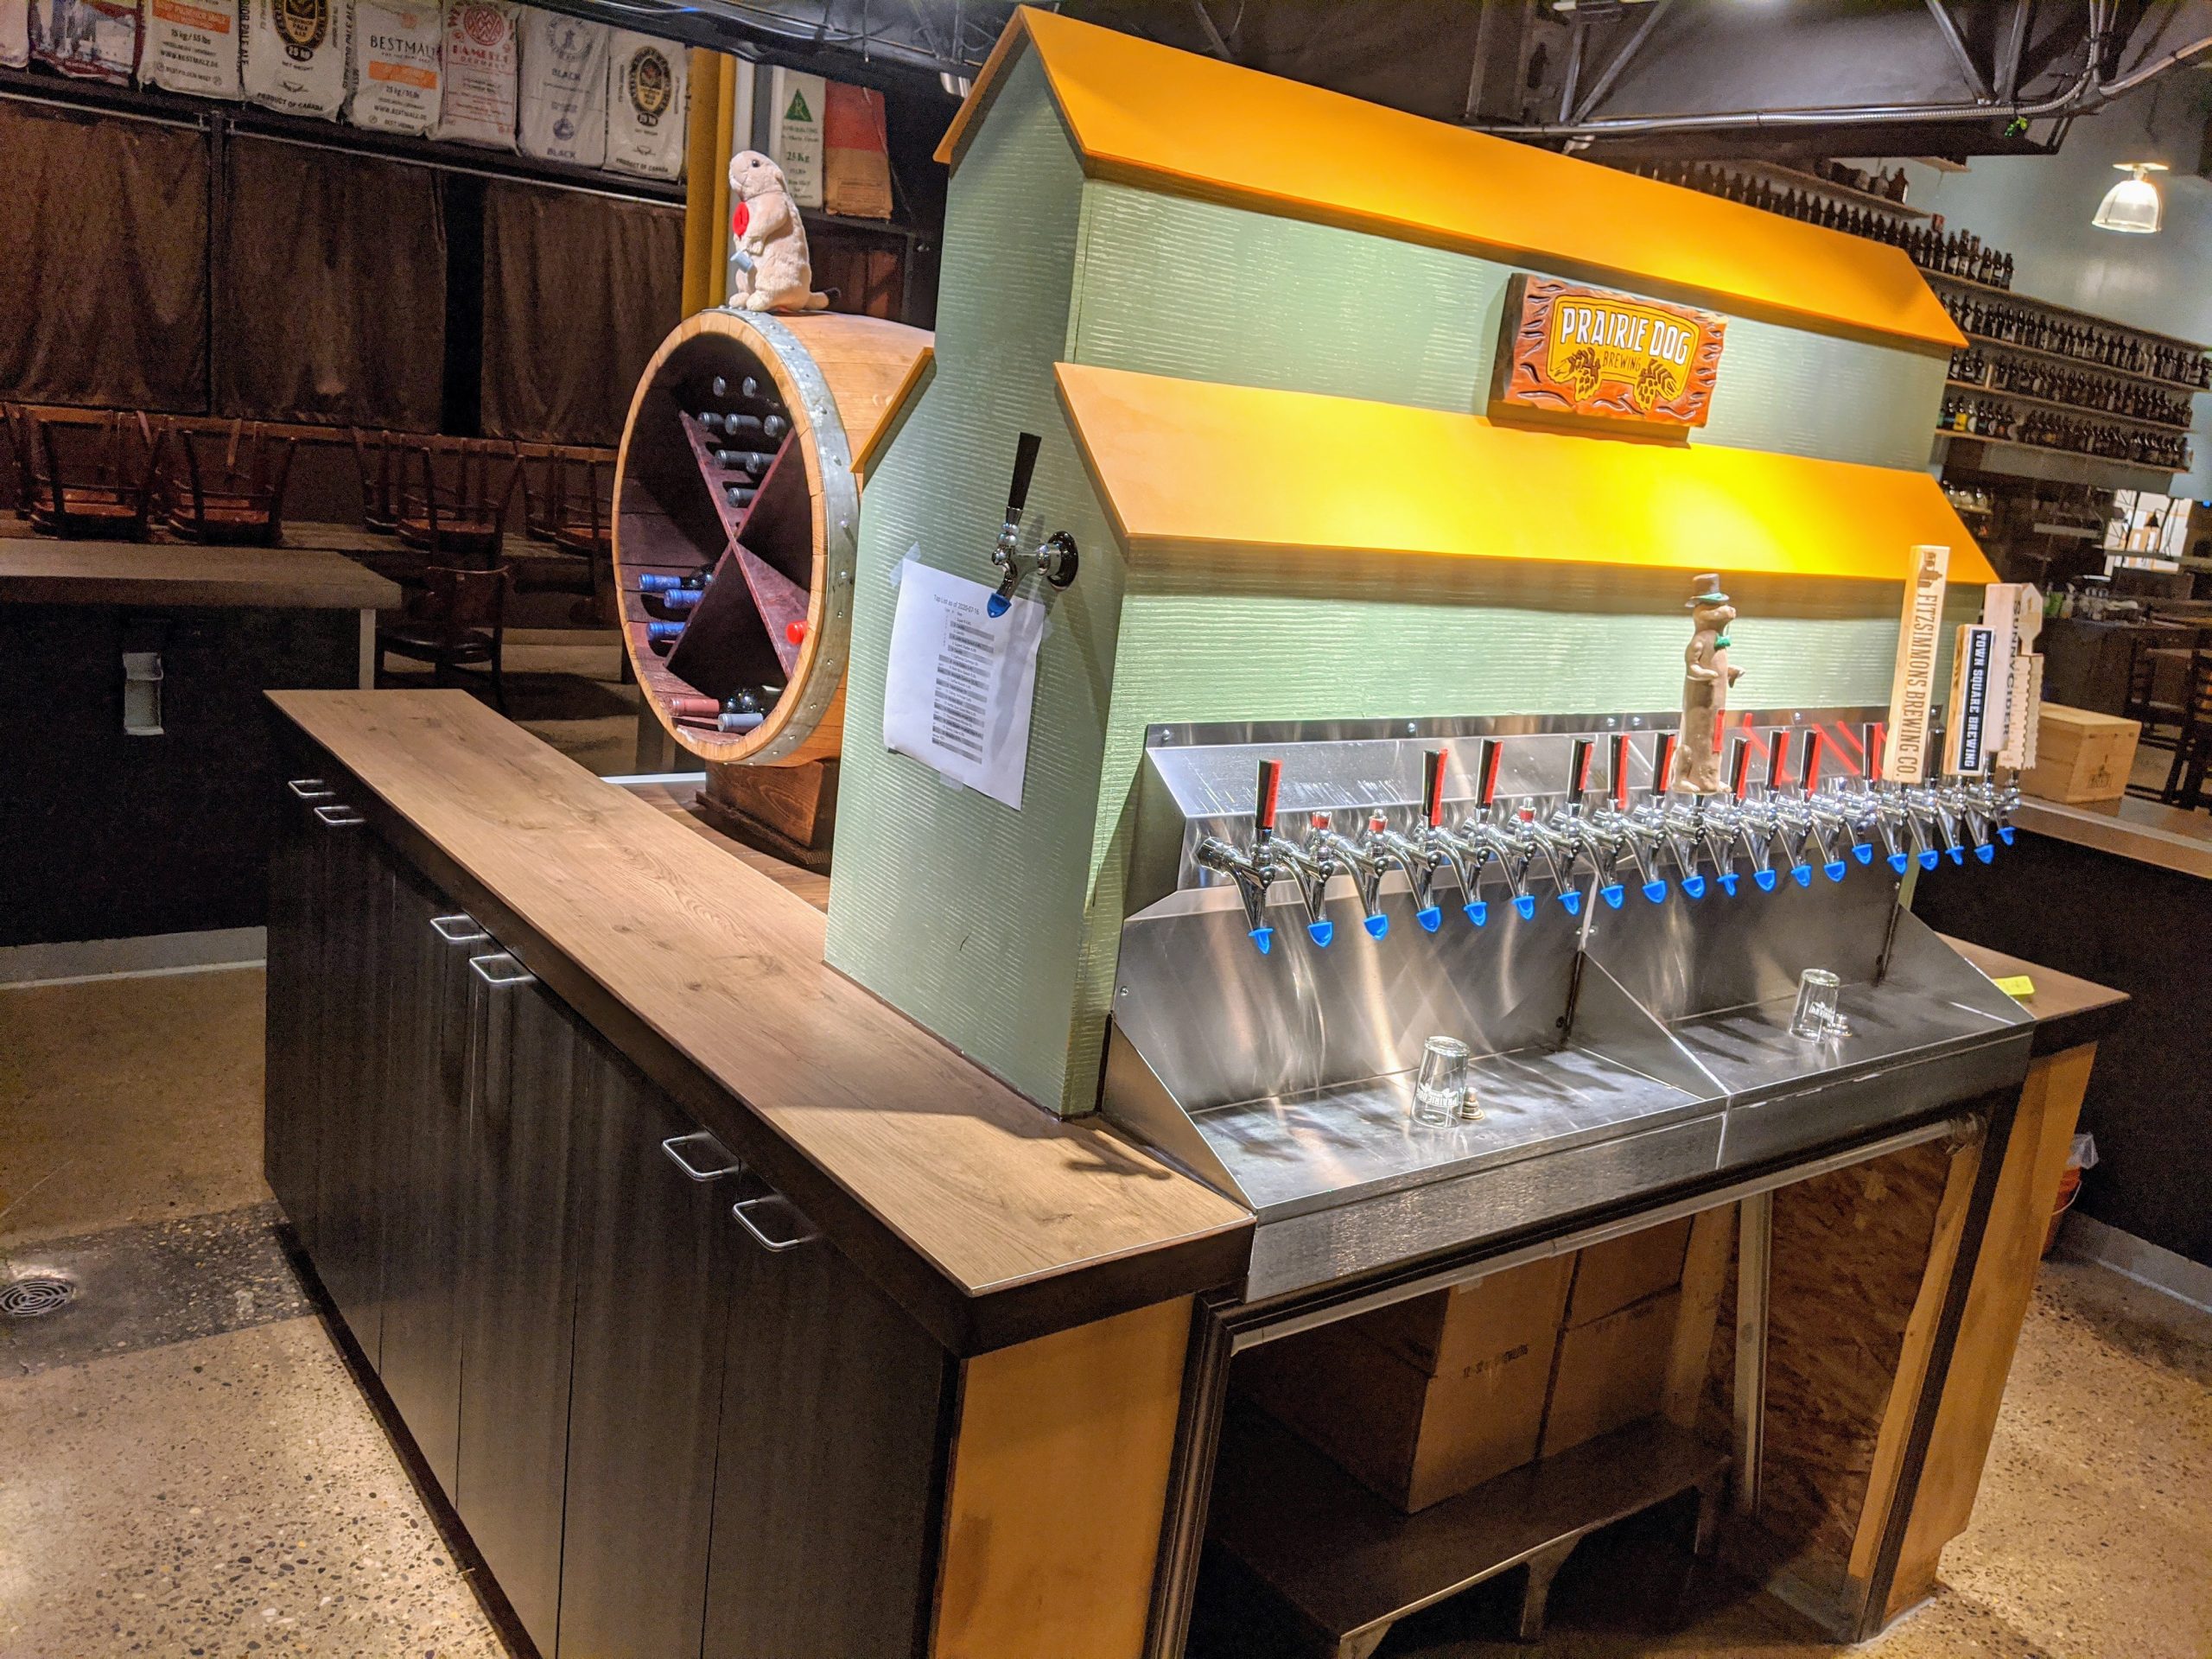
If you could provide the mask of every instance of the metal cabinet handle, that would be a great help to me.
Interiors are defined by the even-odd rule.
[[[801,1211],[781,1195],[772,1194],[737,1202],[732,1207],[732,1215],[758,1244],[771,1253],[785,1253],[818,1241],[822,1236]],[[791,1236],[780,1239],[770,1237],[753,1218],[752,1211],[778,1207],[797,1219],[799,1229]]]
[[[491,938],[474,918],[462,912],[431,918],[430,925],[441,938],[448,944],[461,944],[484,941]]]
[[[660,1148],[690,1180],[703,1183],[741,1172],[744,1164],[710,1133],[700,1131],[662,1141]],[[705,1161],[713,1166],[702,1167],[686,1156],[683,1148],[695,1147],[706,1156]]]
[[[470,957],[468,966],[487,984],[497,988],[533,982],[536,978],[509,954],[500,952]]]
[[[355,809],[342,804],[318,806],[313,809],[315,817],[328,827],[349,827],[363,823],[366,821]]]
[[[305,800],[323,798],[334,795],[334,791],[321,778],[308,778],[286,780],[286,787],[300,799]]]

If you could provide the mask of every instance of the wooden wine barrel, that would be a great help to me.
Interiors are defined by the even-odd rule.
[[[613,558],[626,650],[645,699],[677,743],[715,769],[734,764],[788,766],[833,759],[840,753],[859,497],[853,464],[931,342],[928,332],[872,318],[829,313],[783,316],[710,309],[683,321],[666,337],[644,371],[632,401],[617,459]],[[683,716],[685,704],[720,703],[734,691],[748,692],[764,716],[754,729],[732,734]],[[706,571],[718,573],[694,606],[645,591],[657,580]],[[666,655],[654,647],[652,623],[685,625]]]

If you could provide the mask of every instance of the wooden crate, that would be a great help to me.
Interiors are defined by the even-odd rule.
[[[2140,728],[2139,721],[2046,702],[2040,709],[2036,765],[2021,775],[2020,785],[2026,794],[2063,803],[2082,803],[2121,798],[2129,779]]]

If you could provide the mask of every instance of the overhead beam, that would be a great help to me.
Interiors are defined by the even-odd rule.
[[[2014,0],[2013,11],[2005,46],[1998,65],[1996,98],[1999,102],[2011,102],[2015,96],[2032,10],[2032,0]]]
[[[1973,58],[1944,0],[1925,0],[1925,3],[1972,94],[1977,102],[1988,102],[1992,97],[1989,84]]]
[[[1635,30],[1608,64],[1574,111],[1572,118],[1577,121],[1586,120],[1611,90],[1632,59],[1637,54],[1672,3],[1672,0],[1654,0],[1643,9],[1644,15]]]
[[[1230,48],[1213,21],[1204,0],[1189,0],[1190,8],[1194,13],[1211,53],[1225,61],[1234,61]]]

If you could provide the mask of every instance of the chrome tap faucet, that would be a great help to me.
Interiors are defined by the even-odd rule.
[[[1845,804],[1834,793],[1822,794],[1819,775],[1824,734],[1816,727],[1807,732],[1801,761],[1796,798],[1804,819],[1804,835],[1800,843],[1800,868],[1807,868],[1809,881],[1809,861],[1802,857],[1808,850],[1818,852],[1822,873],[1832,881],[1841,881],[1849,868],[1841,850],[1853,843],[1853,830]]]
[[[1474,896],[1476,878],[1470,856],[1478,868],[1484,854],[1471,852],[1442,828],[1445,756],[1442,751],[1432,750],[1424,753],[1421,817],[1416,835],[1411,837],[1383,827],[1377,836],[1382,853],[1405,870],[1416,907],[1416,920],[1426,931],[1434,933],[1441,925],[1442,912],[1433,894],[1438,871],[1449,868],[1460,885],[1465,912],[1479,926],[1483,918]]]
[[[1274,931],[1266,919],[1268,890],[1283,869],[1275,823],[1281,763],[1265,759],[1259,763],[1253,845],[1247,852],[1211,834],[1202,837],[1192,854],[1194,862],[1231,878],[1237,887],[1252,942],[1262,955],[1270,952]]]
[[[1456,831],[1437,831],[1440,844],[1455,850],[1462,862],[1454,871],[1461,876],[1464,912],[1477,927],[1485,925],[1488,905],[1479,897],[1481,873],[1494,860],[1503,868],[1510,868],[1515,845],[1498,826],[1493,815],[1502,752],[1501,741],[1495,737],[1481,740],[1476,772],[1476,812],[1464,818]],[[1441,813],[1440,775],[1438,797],[1431,802],[1433,811]],[[1529,899],[1521,913],[1533,915],[1534,901]],[[1515,888],[1516,908],[1521,907],[1522,890]]]
[[[1660,754],[1655,759],[1650,801],[1631,811],[1629,772],[1631,749],[1628,733],[1614,733],[1610,743],[1609,805],[1592,818],[1592,831],[1605,839],[1605,879],[1598,893],[1609,907],[1619,908],[1625,894],[1618,876],[1619,861],[1625,855],[1635,867],[1644,897],[1652,903],[1664,902],[1670,885],[1656,873],[1656,853],[1670,844],[1664,825],[1665,809],[1660,781],[1666,756],[1664,734]]]
[[[1328,814],[1317,814],[1305,850],[1316,858],[1325,856],[1351,874],[1363,912],[1365,931],[1378,941],[1387,936],[1390,920],[1381,906],[1379,884],[1388,859],[1379,842],[1386,821],[1380,813],[1373,815],[1364,833],[1356,841],[1331,828]]]
[[[1788,858],[1789,876],[1802,887],[1809,887],[1813,872],[1804,851],[1811,838],[1812,823],[1801,793],[1793,798],[1786,784],[1791,734],[1787,728],[1776,732],[1769,748],[1767,779],[1762,804],[1770,850],[1777,844]],[[1763,888],[1771,889],[1772,881],[1761,881]]]

